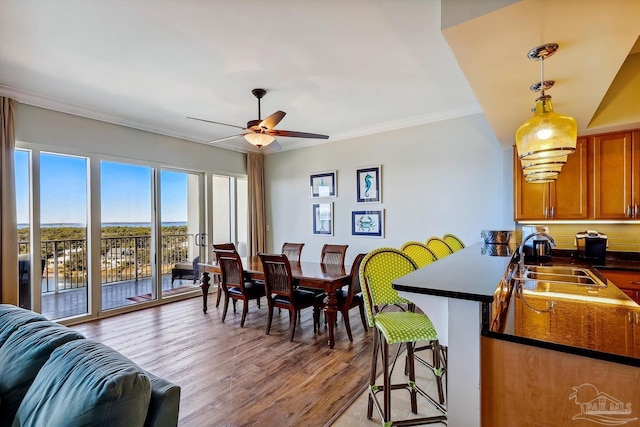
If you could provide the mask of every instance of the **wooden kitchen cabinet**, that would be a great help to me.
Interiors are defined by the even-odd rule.
[[[608,269],[599,269],[598,272],[612,282],[622,291],[637,303],[640,304],[640,271]]]
[[[589,218],[588,206],[587,173],[588,162],[587,137],[582,137],[577,139],[576,151],[570,155],[557,180],[551,183],[526,183],[517,154],[516,148],[514,146],[514,210],[515,220],[571,219],[576,220]]]
[[[628,131],[594,136],[591,149],[593,162],[594,219],[635,219],[640,218],[640,131]]]

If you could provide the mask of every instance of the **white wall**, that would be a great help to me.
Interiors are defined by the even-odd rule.
[[[267,196],[268,250],[278,252],[283,241],[306,242],[301,259],[312,261],[318,260],[323,243],[348,244],[347,263],[357,254],[382,246],[398,247],[407,240],[424,241],[432,235],[442,236],[446,232],[455,234],[469,244],[480,241],[480,229],[513,229],[512,209],[511,150],[504,150],[496,140],[483,114],[461,118],[348,140],[331,142],[313,147],[268,155],[265,162]],[[358,167],[382,164],[382,183],[383,199],[381,204],[356,204],[355,171]],[[386,216],[385,238],[351,237],[351,210],[384,208]],[[337,170],[337,198],[309,199],[309,175],[314,172]],[[334,236],[312,235],[312,204],[320,201],[334,201]]]
[[[59,147],[79,153],[94,154],[152,162],[191,170],[234,175],[246,175],[246,160],[244,154],[206,145],[81,117],[23,104],[19,104],[16,116],[16,140],[20,142],[38,144],[45,147]]]

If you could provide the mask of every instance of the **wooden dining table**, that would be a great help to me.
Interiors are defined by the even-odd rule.
[[[349,283],[351,266],[324,264],[317,262],[291,262],[291,271],[296,284],[303,287],[323,290],[326,294],[326,314],[329,332],[328,344],[332,349],[335,344],[334,334],[337,312],[337,303],[336,292],[343,286]],[[218,264],[214,263],[198,263],[202,270],[201,286],[203,294],[203,311],[207,313],[207,303],[211,277],[210,273],[221,275],[221,270]],[[265,280],[262,262],[258,256],[242,258],[243,267],[249,278],[257,280]]]

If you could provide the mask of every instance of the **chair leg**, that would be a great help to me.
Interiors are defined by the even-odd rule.
[[[374,398],[373,393],[375,393],[374,389],[377,376],[377,364],[379,344],[380,339],[378,330],[376,329],[374,336],[374,341],[372,350],[371,367],[370,371],[369,388],[368,402],[367,415],[367,419],[372,419],[373,413],[373,408]]]
[[[314,307],[313,310],[314,333],[319,332],[320,328],[320,324],[319,326],[320,320],[320,310],[318,307]]]
[[[300,312],[295,310],[291,311],[291,315],[290,320],[291,318],[290,336],[289,341],[292,342],[294,337],[298,316]]]
[[[241,320],[241,327],[244,327],[244,325],[246,317],[248,310],[249,299],[245,299],[243,302],[243,308]]]
[[[232,299],[233,309],[234,315],[237,312],[236,307],[236,299]]]
[[[359,305],[360,316],[362,321],[363,327],[363,328],[366,332],[368,329],[367,320],[366,320],[364,303],[363,300],[360,300]]]
[[[272,322],[273,312],[273,305],[270,303],[268,303],[268,320],[266,328],[266,334],[269,335]]]
[[[407,359],[407,363],[409,370],[409,380],[411,384],[415,384],[415,365],[414,352],[413,354],[415,343],[406,343]],[[411,409],[412,413],[417,414],[417,393],[414,387],[410,391]]]
[[[383,388],[384,402],[383,421],[385,426],[390,425],[391,417],[391,386],[389,366],[389,345],[384,337],[380,337],[382,345],[383,371]]]
[[[223,307],[222,322],[224,322],[226,317],[229,303],[229,298],[228,294],[225,294],[224,302],[223,303]]]
[[[223,293],[221,284],[218,275],[216,275],[217,288],[216,303],[216,308],[218,307],[221,299],[221,294]]]
[[[348,337],[351,342],[353,342],[352,334],[350,326],[350,322],[348,310],[346,311],[341,311],[344,322],[346,331],[347,331]]]

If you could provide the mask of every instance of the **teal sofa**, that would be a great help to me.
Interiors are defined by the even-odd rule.
[[[106,345],[85,338],[76,331],[48,320],[41,315],[12,305],[0,304],[0,427],[39,426],[61,427],[66,426],[113,426],[168,427],[177,425],[180,399],[180,387],[145,371],[129,359]]]

